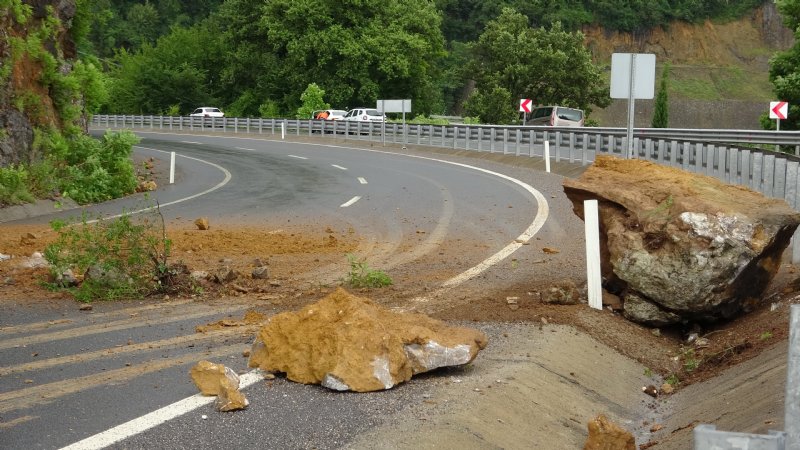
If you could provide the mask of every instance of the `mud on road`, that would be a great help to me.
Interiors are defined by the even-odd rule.
[[[373,447],[375,442],[390,442],[386,447],[407,448],[423,443],[450,442],[452,447],[571,448],[582,445],[588,420],[603,412],[637,435],[637,444],[659,443],[652,448],[685,448],[690,445],[692,423],[715,423],[721,429],[749,432],[781,429],[789,306],[800,302],[797,268],[786,262],[764,297],[746,315],[727,323],[689,329],[650,329],[629,322],[613,310],[592,311],[585,304],[557,305],[541,303],[538,293],[557,282],[583,280],[581,249],[566,244],[553,254],[542,251],[549,242],[533,241],[502,269],[430,299],[431,288],[460,266],[459,252],[471,252],[482,243],[446,242],[447,256],[393,268],[389,273],[395,282],[392,287],[354,291],[390,308],[421,310],[438,319],[485,329],[490,336],[490,346],[468,367],[434,374],[408,384],[402,403],[368,428],[340,442],[356,448]],[[225,264],[245,275],[235,284],[205,283],[202,293],[176,298],[147,298],[144,305],[180,302],[170,308],[177,317],[200,311],[214,311],[231,319],[241,318],[249,310],[268,314],[297,309],[331,292],[348,273],[347,253],[364,254],[369,245],[344,224],[212,224],[211,230],[198,231],[189,217],[168,225],[168,235],[174,242],[173,259],[183,261],[192,270],[212,271]],[[20,263],[57,237],[49,227],[0,225],[0,252],[14,257],[0,263],[0,311],[15,322],[0,318],[0,341],[12,339],[27,321],[40,324],[42,331],[57,325],[62,310],[77,311],[80,305],[65,293],[47,291],[41,284],[47,269],[25,267]],[[220,355],[235,355],[246,347],[253,326],[209,331],[235,337]],[[660,385],[668,376],[678,377],[677,392],[654,399],[640,392],[644,384]],[[24,405],[17,411],[0,406],[0,430],[12,430],[27,420]],[[268,264],[270,275],[265,281],[248,278],[257,258]],[[25,308],[55,312],[44,320],[24,317]],[[580,229],[581,221],[561,215],[559,228]],[[134,364],[128,369],[131,377],[154,370],[153,366]],[[699,349],[685,340],[692,331],[708,341]],[[525,170],[499,161],[482,162],[509,172]],[[180,338],[180,346],[187,339],[205,339],[190,328]],[[155,343],[136,343],[149,350],[174,336],[166,336]],[[200,314],[189,322],[202,326],[211,320]],[[9,403],[14,391],[0,393],[0,405]],[[553,190],[547,194],[556,201],[565,201],[563,194]],[[36,387],[25,383],[26,374],[18,374],[22,388]],[[746,412],[730,403],[750,402]],[[418,268],[440,267],[437,271]]]

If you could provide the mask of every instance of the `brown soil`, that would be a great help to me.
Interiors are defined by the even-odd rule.
[[[794,266],[785,263],[767,293],[748,313],[730,322],[689,329],[671,329],[653,330],[630,322],[612,310],[592,311],[585,305],[553,305],[540,303],[531,285],[491,286],[483,285],[461,291],[458,296],[437,298],[439,305],[431,315],[442,320],[477,322],[513,322],[572,325],[665,377],[675,373],[684,385],[713,377],[728,367],[751,358],[788,337],[788,304],[800,303],[798,275]],[[220,266],[229,266],[240,274],[236,280],[223,284],[202,280],[202,293],[187,295],[201,299],[236,297],[240,300],[266,300],[284,310],[294,310],[318,300],[335,289],[336,282],[314,280],[321,267],[330,267],[329,272],[339,270],[339,279],[345,278],[347,268],[345,255],[358,247],[359,237],[326,229],[273,230],[222,225],[203,232],[188,224],[169,227],[168,234],[173,241],[173,261],[182,261],[191,270],[200,270],[212,273]],[[41,284],[47,277],[47,269],[23,267],[32,252],[41,251],[57,234],[45,226],[20,226],[0,225],[0,250],[14,258],[0,264],[0,301],[31,302],[72,302],[68,293],[48,291]],[[388,306],[409,305],[420,278],[402,277],[407,280],[385,289],[359,290],[358,295],[372,298]],[[252,315],[239,321],[211,324],[199,332],[221,327],[253,324],[263,318]],[[266,280],[253,279],[250,275],[258,260],[267,265],[270,275]],[[685,341],[690,331],[708,339],[708,345],[700,348]],[[519,297],[516,306],[507,304],[506,297]],[[163,294],[150,299],[155,302],[162,298]]]

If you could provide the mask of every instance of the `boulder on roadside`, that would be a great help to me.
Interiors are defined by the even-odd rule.
[[[636,305],[624,306],[626,318],[651,325],[656,321],[664,325],[695,320],[714,320],[731,317],[740,312],[748,301],[759,298],[779,268],[781,257],[800,221],[800,216],[782,200],[768,198],[745,187],[725,184],[714,178],[635,159],[625,160],[600,155],[578,180],[564,180],[564,190],[572,202],[575,213],[583,219],[583,200],[594,199],[599,201],[601,262],[604,285],[609,291]],[[660,310],[664,315],[653,315],[653,308]]]
[[[320,384],[334,390],[350,390],[360,392],[383,390],[409,380],[414,375],[441,367],[461,365],[471,362],[487,344],[487,336],[478,330],[450,326],[421,314],[391,312],[367,299],[353,296],[340,288],[318,302],[295,312],[282,313],[275,316],[259,332],[250,354],[249,367],[258,367],[269,372],[284,372],[289,380],[307,384]]]

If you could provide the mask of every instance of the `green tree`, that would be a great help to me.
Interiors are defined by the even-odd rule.
[[[667,63],[663,70],[660,82],[659,90],[656,97],[654,105],[654,113],[651,126],[654,128],[667,128],[669,121],[669,113],[668,109],[669,105],[668,100],[668,79],[670,67]]]
[[[145,114],[154,114],[167,111],[176,104],[182,113],[187,113],[201,104],[216,105],[215,89],[219,89],[218,80],[218,64],[215,58],[217,41],[209,37],[200,24],[190,29],[175,28],[172,33],[159,39],[155,46],[146,45],[137,52],[120,51],[115,59],[116,64],[110,72],[110,97],[115,100],[106,107],[111,113]]]
[[[324,101],[325,91],[320,88],[316,83],[310,83],[300,97],[302,104],[297,110],[296,118],[301,119],[309,119],[314,111],[328,109],[330,108],[330,104]]]
[[[506,124],[510,123],[517,118],[517,113],[512,100],[511,94],[506,88],[494,86],[484,92],[477,88],[465,103],[464,108],[467,115],[471,117],[478,117],[482,123],[501,124]]]
[[[514,108],[513,99],[532,98],[535,104],[555,104],[584,109],[588,115],[591,111],[591,105],[604,106],[610,104],[608,86],[599,67],[592,63],[590,52],[583,45],[584,35],[579,32],[566,32],[557,21],[550,29],[529,27],[527,17],[509,8],[505,8],[499,17],[489,23],[473,49],[473,58],[470,68],[479,91],[492,92],[496,86],[506,89],[512,95],[509,107]]]
[[[300,94],[310,82],[316,82],[325,90],[331,103],[337,107],[371,105],[379,98],[411,98],[416,113],[426,113],[443,108],[437,81],[437,61],[444,56],[444,43],[440,28],[442,19],[432,2],[425,0],[408,0],[388,2],[365,2],[361,0],[341,0],[334,3],[311,0],[273,0],[265,4],[260,1],[255,3],[263,6],[260,24],[266,33],[266,40],[253,50],[271,52],[277,63],[271,65],[269,72],[259,83],[265,86],[269,98],[282,101],[286,110],[295,110],[299,105]]]
[[[789,108],[787,120],[782,120],[780,126],[782,130],[800,130],[800,38],[800,0],[778,0],[776,3],[786,25],[795,31],[795,43],[793,47],[785,51],[776,53],[770,60],[769,78],[773,85],[773,90],[777,99],[789,102]],[[761,116],[761,124],[764,129],[776,129],[776,121],[769,118],[768,113]]]

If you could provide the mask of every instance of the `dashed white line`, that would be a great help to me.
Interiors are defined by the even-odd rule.
[[[257,151],[254,149],[250,148],[238,147],[234,147],[239,150],[250,151]]]
[[[215,401],[216,397],[197,394],[166,406],[162,408],[85,439],[63,448],[62,450],[85,450],[100,449],[106,447],[159,425]],[[263,371],[257,369],[240,376],[240,389],[243,389],[264,379]]]
[[[342,207],[348,207],[355,203],[361,199],[361,196],[355,196],[348,201],[339,206]]]
[[[342,170],[348,170],[347,168],[334,164],[332,164],[332,167]]]
[[[290,155],[286,155],[289,157],[303,160],[307,160],[309,158],[301,156],[300,156],[289,154]]]
[[[367,180],[366,179],[362,177],[359,177],[357,178],[360,184],[364,185],[368,184]]]
[[[200,142],[190,141],[182,141],[180,142],[186,144],[199,145],[204,145]]]

